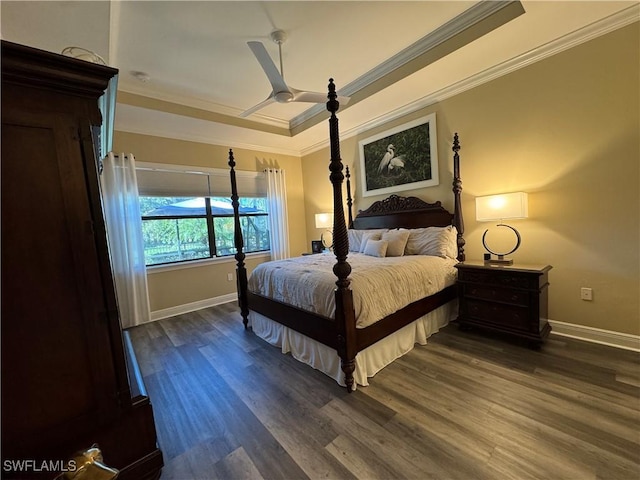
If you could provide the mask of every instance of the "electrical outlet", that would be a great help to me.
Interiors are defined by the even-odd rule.
[[[581,289],[581,299],[587,301],[592,301],[593,299],[593,293],[591,288],[583,287]]]
[[[233,275],[232,273],[228,273],[227,276],[227,280],[229,281],[233,281]]]

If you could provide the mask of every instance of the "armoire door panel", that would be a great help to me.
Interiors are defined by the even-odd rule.
[[[3,115],[2,136],[2,159],[15,159],[2,162],[2,303],[3,307],[2,346],[3,433],[37,443],[38,435],[68,422],[94,424],[103,416],[107,416],[111,404],[115,407],[113,366],[100,359],[111,358],[102,351],[110,345],[108,325],[105,320],[102,291],[94,242],[86,240],[92,235],[81,150],[72,120],[63,115],[41,114]],[[15,385],[23,385],[17,395],[7,395]],[[32,379],[24,385],[23,378]]]

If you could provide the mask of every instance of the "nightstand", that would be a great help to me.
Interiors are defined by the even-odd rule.
[[[548,336],[551,330],[548,320],[548,272],[553,268],[549,265],[494,265],[471,261],[457,264],[458,276],[459,315],[457,320],[461,327],[476,327],[492,331],[510,334],[528,340],[531,346],[539,346]]]

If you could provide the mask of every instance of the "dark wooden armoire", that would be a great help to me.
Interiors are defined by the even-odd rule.
[[[57,473],[51,470],[76,452],[98,443],[106,465],[120,469],[119,480],[159,478],[163,457],[157,445],[152,407],[141,383],[134,354],[121,328],[110,264],[99,187],[95,133],[102,120],[97,101],[118,70],[4,41],[1,45],[1,117],[1,336],[2,478],[53,478]]]

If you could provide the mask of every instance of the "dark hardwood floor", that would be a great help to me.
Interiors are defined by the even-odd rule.
[[[640,479],[640,354],[554,336],[539,350],[531,350],[511,341],[474,331],[464,332],[452,324],[376,375],[369,385],[349,394],[334,381],[243,330],[239,313],[234,302],[132,328],[130,332],[154,410],[159,440],[166,464],[161,479],[293,479],[316,478],[351,479],[576,479]]]

